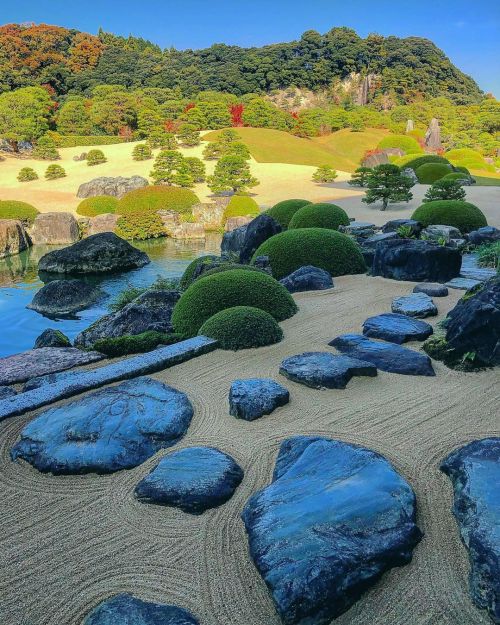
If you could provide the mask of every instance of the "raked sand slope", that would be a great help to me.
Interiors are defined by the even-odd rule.
[[[228,503],[197,518],[174,509],[138,503],[133,497],[134,486],[167,451],[163,451],[135,469],[107,476],[58,477],[40,474],[28,464],[10,462],[9,451],[20,431],[33,415],[11,418],[0,424],[0,624],[5,625],[80,625],[87,611],[110,594],[127,591],[145,599],[176,604],[192,611],[203,625],[280,625],[269,594],[248,555],[246,538],[240,514],[250,494],[269,483],[278,447],[283,438],[298,434],[318,434],[368,446],[385,455],[415,488],[418,502],[418,523],[425,533],[410,565],[390,572],[346,613],[334,622],[339,625],[488,625],[488,617],[473,606],[468,595],[468,564],[451,511],[450,481],[437,469],[442,458],[454,448],[475,438],[500,434],[500,383],[498,370],[467,374],[452,371],[435,362],[436,378],[403,376],[381,372],[376,378],[353,378],[345,390],[317,391],[280,379],[291,391],[291,404],[251,424],[229,416],[227,399],[230,382],[237,377],[271,376],[279,380],[278,365],[284,357],[308,350],[328,350],[327,341],[341,333],[358,331],[368,315],[389,311],[392,297],[409,293],[413,284],[359,276],[336,278],[334,290],[296,296],[301,312],[283,324],[285,340],[276,346],[233,353],[217,351],[153,376],[187,392],[196,410],[189,432],[178,446],[213,445],[234,456],[246,472],[242,484]],[[441,318],[462,294],[453,290],[448,298],[436,299]]]

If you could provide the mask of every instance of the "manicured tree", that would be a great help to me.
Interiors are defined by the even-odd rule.
[[[209,142],[204,148],[202,153],[205,160],[215,160],[219,158],[222,154],[222,146],[217,142]]]
[[[314,182],[323,183],[330,183],[334,181],[337,177],[337,172],[332,166],[328,165],[323,165],[318,168],[313,174],[312,178]]]
[[[44,134],[49,128],[49,120],[51,112],[52,104],[49,94],[45,89],[38,87],[28,87],[10,91],[0,94],[0,137],[8,141],[14,151],[18,152],[18,142],[23,141],[34,141]]]
[[[208,177],[208,185],[213,193],[221,193],[229,191],[236,193],[240,193],[259,184],[259,181],[251,175],[249,164],[241,157],[230,155],[225,155],[219,160],[215,168],[213,175]]]
[[[38,179],[38,175],[32,168],[28,167],[23,167],[20,171],[16,179],[20,182],[26,182]]]
[[[246,160],[250,160],[250,152],[248,148],[244,143],[238,141],[236,142],[232,142],[228,144],[222,144],[222,155],[231,155],[238,156]]]
[[[240,141],[240,137],[238,133],[231,129],[224,129],[220,134],[218,138],[218,143],[224,146],[228,144]]]
[[[366,187],[368,182],[369,175],[372,173],[372,169],[367,167],[358,167],[352,175],[351,179],[348,182],[349,185],[361,187]]]
[[[83,136],[92,134],[92,124],[86,102],[83,98],[77,98],[73,97],[62,105],[57,115],[57,128],[58,132],[64,135],[79,135]]]
[[[194,186],[194,179],[189,168],[186,164],[183,158],[173,175],[172,180],[173,184],[177,185],[181,187],[190,188]]]
[[[410,190],[414,183],[411,179],[406,176],[402,175],[400,170],[396,165],[388,164],[383,164],[374,168],[368,178],[366,196],[361,200],[366,203],[371,204],[381,200],[382,206],[381,210],[386,210],[389,203],[400,202],[407,202],[411,200],[413,196]]]
[[[180,128],[177,136],[180,142],[183,146],[190,147],[194,147],[200,144],[201,140],[200,135],[195,126],[191,124],[183,124]]]
[[[94,89],[92,106],[90,110],[90,116],[94,125],[102,129],[106,134],[115,135],[125,126],[134,126],[136,118],[136,102],[134,96],[122,88],[105,89],[112,85],[100,85]]]
[[[441,179],[433,183],[433,184],[427,191],[422,201],[427,202],[438,200],[465,200],[466,194],[465,190],[458,180],[445,180]]]
[[[66,177],[66,173],[64,169],[60,165],[56,164],[51,164],[53,165],[49,165],[45,173],[45,178],[48,180],[54,180],[59,178]]]
[[[173,133],[167,131],[162,128],[158,128],[151,132],[147,140],[148,145],[153,149],[156,148],[160,148],[166,150],[174,150],[178,148],[177,141]]]
[[[176,174],[183,163],[183,157],[177,150],[162,150],[157,156],[154,163],[153,168],[150,175],[156,185],[162,183],[169,185],[174,183]]]
[[[138,130],[141,136],[145,137],[149,136],[157,130],[161,130],[163,121],[162,116],[159,110],[153,106],[149,107],[139,108],[137,116],[137,122]]]
[[[138,161],[142,161],[147,160],[152,158],[152,152],[150,146],[146,144],[138,144],[133,148],[132,156],[133,160]]]
[[[92,149],[87,154],[87,166],[93,166],[104,163],[108,160],[107,159],[102,151],[98,149]]]
[[[206,177],[206,170],[205,165],[199,158],[193,157],[184,157],[184,163],[188,169],[195,183],[205,182]]]
[[[38,158],[44,160],[56,160],[60,159],[60,155],[57,149],[54,141],[51,137],[47,135],[43,135],[38,141],[36,146],[33,151],[33,157]]]

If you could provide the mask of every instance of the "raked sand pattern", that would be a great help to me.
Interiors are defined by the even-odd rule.
[[[187,609],[205,625],[280,625],[268,591],[248,556],[246,536],[240,514],[250,495],[269,483],[280,441],[294,434],[316,434],[360,444],[384,454],[417,492],[418,524],[425,534],[410,565],[389,572],[347,612],[335,621],[336,625],[488,625],[488,615],[474,607],[468,595],[468,563],[451,510],[452,488],[449,479],[439,471],[439,464],[450,451],[473,439],[500,434],[500,380],[498,370],[470,373],[455,372],[434,361],[436,377],[405,376],[380,372],[376,378],[354,377],[344,390],[317,391],[282,378],[277,371],[283,358],[305,351],[334,350],[326,345],[333,338],[344,333],[359,333],[366,317],[389,311],[392,299],[410,293],[414,284],[361,276],[336,278],[334,290],[296,295],[300,313],[282,324],[286,338],[281,344],[237,353],[216,351],[152,376],[187,393],[196,410],[190,428],[178,446],[160,452],[135,469],[104,476],[44,476],[24,462],[13,463],[8,455],[20,432],[33,415],[10,418],[0,424],[0,624],[5,625],[80,625],[86,614],[98,603],[114,593],[129,592],[145,600],[174,604]],[[228,503],[195,517],[177,509],[139,503],[132,494],[136,485],[164,455],[175,449],[198,445],[214,446],[231,455],[245,471],[244,480]],[[291,403],[252,423],[229,416],[228,392],[234,378],[271,377],[290,389]],[[433,325],[454,305],[463,292],[451,291],[449,297],[434,299],[440,315],[430,320]],[[408,343],[407,347],[418,349],[421,343]]]

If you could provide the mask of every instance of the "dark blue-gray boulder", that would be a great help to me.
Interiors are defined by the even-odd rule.
[[[317,389],[344,389],[353,376],[366,376],[373,377],[377,375],[377,369],[375,365],[361,359],[324,352],[306,352],[287,358],[282,361],[279,371],[285,377],[295,382]]]
[[[415,286],[412,293],[423,293],[431,297],[443,297],[448,296],[449,292],[447,287],[444,285],[436,283],[420,283]]]
[[[498,228],[491,226],[485,226],[473,231],[468,234],[468,238],[469,242],[475,245],[480,245],[486,243],[492,243],[500,240],[500,231]]]
[[[128,594],[122,594],[113,596],[97,605],[87,616],[83,625],[199,625],[199,621],[186,610],[175,606],[143,601]]]
[[[401,227],[408,228],[408,232],[413,236],[419,236],[422,229],[422,224],[416,220],[410,219],[397,219],[388,221],[382,228],[383,233],[393,232],[397,232]]]
[[[500,624],[500,438],[488,438],[474,441],[454,451],[443,461],[441,468],[451,479],[454,489],[454,502],[453,511],[460,528],[460,534],[463,542],[468,551],[471,569],[469,577],[470,589],[473,601],[479,608],[486,609],[494,623]]]
[[[414,281],[426,281],[445,282],[452,279],[460,274],[461,260],[460,252],[456,249],[422,240],[405,239],[381,241],[376,247],[371,270],[372,275],[399,280]]]
[[[247,228],[248,224],[235,228],[235,229],[224,233],[221,244],[221,254],[226,255],[237,254],[238,256],[242,248],[245,238]]]
[[[380,339],[394,343],[401,344],[408,341],[417,340],[422,341],[426,339],[433,333],[433,329],[431,325],[425,322],[411,318],[405,315],[394,313],[386,313],[368,318],[363,325],[363,334],[368,337]]]
[[[141,502],[177,507],[190,514],[202,514],[205,510],[217,507],[230,499],[243,478],[243,471],[232,457],[214,448],[206,447],[192,447],[176,451],[164,457],[154,469],[136,486],[135,495]]]
[[[17,394],[15,389],[11,387],[7,386],[0,386],[0,400],[5,399],[9,397],[11,397]]]
[[[469,290],[474,289],[480,285],[481,281],[471,278],[457,277],[445,283],[445,287],[449,288],[468,291]]]
[[[436,316],[438,312],[437,308],[430,297],[426,294],[422,293],[413,293],[410,295],[393,299],[391,307],[392,312],[417,318],[425,318],[431,316]]]
[[[372,450],[339,441],[317,437],[300,436],[285,440],[281,445],[271,484],[251,497],[242,514],[249,541],[250,554],[271,593],[282,621],[287,625],[325,625],[345,611],[390,568],[406,564],[412,559],[412,551],[423,536],[416,524],[416,504],[413,490],[384,457]]]
[[[34,310],[39,313],[48,317],[66,317],[74,315],[77,312],[90,307],[100,299],[104,295],[103,291],[99,288],[82,280],[75,279],[67,280],[53,280],[44,285],[35,295],[32,301],[27,307]]]
[[[159,450],[176,444],[185,434],[192,418],[193,408],[185,394],[158,381],[145,377],[139,377],[95,392],[64,405],[44,411],[22,430],[19,441],[12,447],[11,456],[13,460],[20,458],[25,460],[41,471],[55,474],[108,473],[137,466]]]
[[[247,225],[240,253],[239,261],[242,263],[249,263],[254,253],[261,244],[271,237],[281,232],[282,228],[280,224],[269,215],[262,213]]]
[[[247,379],[235,380],[231,385],[229,396],[229,413],[233,416],[249,421],[252,421],[263,416],[271,413],[277,408],[286,405],[289,401],[289,391],[283,386],[271,379],[263,378]]]
[[[38,349],[46,347],[71,347],[71,343],[67,336],[60,331],[52,328],[48,328],[41,333],[36,339],[34,345],[34,349]]]
[[[334,286],[332,276],[325,270],[311,265],[307,265],[299,268],[284,278],[280,281],[290,293],[298,292],[329,289]]]
[[[329,344],[345,354],[373,364],[382,371],[407,375],[435,376],[430,357],[425,354],[394,344],[371,340],[363,335],[347,334],[333,339]]]

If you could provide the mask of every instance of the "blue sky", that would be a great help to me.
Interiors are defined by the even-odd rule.
[[[335,26],[345,25],[354,28],[362,37],[373,31],[385,35],[407,36],[412,35],[427,37],[435,42],[459,68],[474,77],[482,89],[500,98],[500,0],[341,0],[174,0],[0,0],[0,23],[31,21],[62,25],[93,33],[101,26],[106,30],[123,35],[133,34],[149,39],[163,47],[173,46],[179,49],[205,47],[217,42],[247,46],[258,45],[294,39],[306,30],[313,29],[324,32]]]

